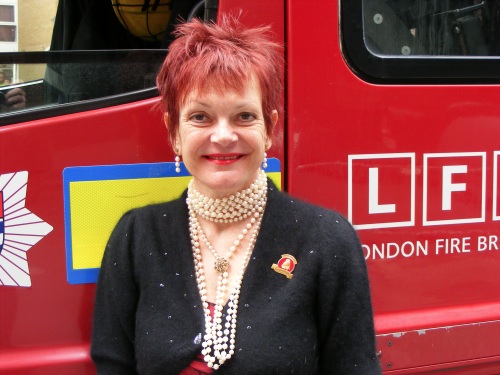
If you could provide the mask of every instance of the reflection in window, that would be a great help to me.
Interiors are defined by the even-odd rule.
[[[407,56],[414,55],[430,55],[477,56],[500,55],[500,1],[496,0],[363,0],[364,31],[366,47],[374,54]]]
[[[53,108],[72,103],[89,101],[94,99],[109,98],[116,102],[132,100],[121,96],[128,93],[137,92],[139,97],[151,97],[155,95],[155,79],[157,71],[164,59],[172,37],[170,33],[174,24],[190,15],[203,16],[204,9],[197,6],[200,0],[186,0],[168,3],[169,11],[153,2],[146,2],[134,5],[134,17],[141,21],[142,29],[149,28],[153,12],[161,10],[155,19],[163,32],[159,33],[160,37],[152,38],[129,30],[128,22],[124,25],[113,7],[114,2],[107,0],[43,0],[44,7],[33,7],[37,0],[0,0],[0,72],[5,76],[5,85],[0,88],[0,126],[10,123],[8,117],[14,112],[30,112],[34,109]],[[8,96],[22,92],[22,105],[8,106]],[[10,38],[16,42],[1,42]],[[2,60],[2,52],[9,52]],[[20,52],[17,61],[15,52]],[[191,13],[197,9],[202,13]],[[146,6],[146,15],[142,10]],[[35,51],[43,53],[30,54]]]

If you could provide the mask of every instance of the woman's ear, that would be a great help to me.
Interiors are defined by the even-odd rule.
[[[266,146],[266,151],[271,147],[272,143],[272,134],[276,125],[278,121],[279,116],[277,110],[273,110],[271,114],[271,125],[270,130],[266,139],[266,143],[265,148]]]
[[[174,151],[175,154],[180,156],[181,155],[180,146],[180,142],[178,134],[178,132],[174,137],[170,136],[170,138]],[[168,132],[170,133],[169,122],[169,116],[168,112],[165,112],[163,116],[164,123],[166,127]]]
[[[177,131],[173,139],[173,143],[174,151],[176,155],[180,156],[182,155],[181,144],[179,133],[178,131]]]
[[[174,153],[179,156],[183,155],[180,147],[180,140],[178,135],[177,134],[174,140]]]

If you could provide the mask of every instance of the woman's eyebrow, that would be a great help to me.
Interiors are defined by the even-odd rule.
[[[252,102],[241,102],[234,107],[237,109],[243,108],[245,107],[249,107],[253,109],[258,107],[259,106]]]
[[[211,106],[208,103],[200,101],[194,100],[187,103],[186,102],[186,106],[194,106],[198,105],[209,108]]]

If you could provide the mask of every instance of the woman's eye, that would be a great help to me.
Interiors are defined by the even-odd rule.
[[[251,113],[243,113],[239,116],[242,121],[252,121],[256,119],[256,116]]]
[[[208,118],[207,117],[206,115],[202,114],[195,114],[188,118],[192,121],[197,122],[206,122]]]

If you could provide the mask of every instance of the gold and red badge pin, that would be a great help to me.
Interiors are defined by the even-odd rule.
[[[280,259],[277,264],[273,263],[272,268],[275,271],[280,274],[285,275],[289,280],[293,277],[292,273],[294,270],[297,263],[296,259],[291,255],[287,254],[282,254]]]

